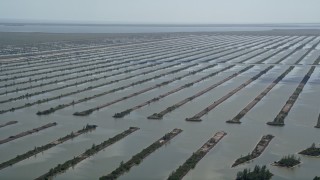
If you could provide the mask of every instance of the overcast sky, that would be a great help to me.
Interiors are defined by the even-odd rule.
[[[51,21],[65,21],[101,23],[199,23],[203,24],[218,23],[312,23],[320,23],[320,0],[0,0],[0,19],[5,20],[9,19]]]

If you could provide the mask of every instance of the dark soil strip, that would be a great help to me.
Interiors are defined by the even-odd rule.
[[[241,123],[240,119],[242,119],[258,102],[271,91],[272,88],[282,80],[285,76],[291,72],[294,67],[295,66],[290,66],[287,70],[276,79],[261,93],[252,101],[243,109],[232,119],[225,122],[230,123],[237,123],[237,124]],[[277,64],[279,63],[291,55],[299,49],[300,49],[304,46],[302,45],[295,50],[278,60],[275,64]],[[300,57],[298,61],[300,61],[305,57]]]
[[[155,89],[166,85],[190,75],[191,74],[186,74],[181,76],[180,76],[167,81],[162,82],[147,88],[141,90],[136,92],[112,101],[101,105],[90,109],[79,112],[76,112],[72,115],[81,116],[85,116],[90,114],[93,112],[109,106],[114,104],[128,99],[133,97]],[[194,64],[178,69],[178,71],[184,70],[190,67],[194,67],[196,65]],[[166,75],[176,73],[176,69],[175,72],[170,72],[167,74],[166,72]],[[155,79],[159,78],[164,75],[157,75]]]
[[[311,51],[315,49],[320,42],[320,41],[317,43],[316,43],[311,47],[301,56],[297,62],[295,62],[295,64],[299,64]],[[306,43],[311,42],[312,39],[313,41],[316,37],[316,36],[309,41]]]
[[[54,87],[50,89],[45,90],[31,93],[27,93],[23,95],[16,97],[15,97],[0,101],[0,104],[27,98],[45,93],[59,90],[74,86],[77,86],[90,82],[98,81],[99,80],[108,78],[119,75],[124,74],[143,69],[156,66],[161,64],[163,63],[154,63],[156,64],[151,64],[144,66],[139,67],[135,69],[125,70],[124,72],[120,72],[114,73],[110,75],[106,75],[101,77],[97,77],[73,83],[58,87]],[[168,68],[173,67],[171,66],[179,65],[179,63],[175,63],[177,64],[172,64],[168,66],[162,67],[137,74],[118,79],[116,80],[98,84],[94,86],[90,86],[90,88],[84,88],[83,90],[79,90],[77,91],[78,93],[84,91],[90,90],[91,89],[100,87],[108,85],[113,83],[118,82],[132,78],[137,76],[144,75],[151,73]],[[36,86],[32,86],[32,88],[34,87]]]
[[[201,121],[201,119],[200,118],[212,110],[217,106],[226,100],[239,91],[244,88],[248,85],[252,83],[252,82],[256,80],[264,74],[266,73],[274,67],[275,66],[269,66],[269,67],[262,71],[258,74],[251,78],[247,81],[236,88],[234,89],[230,92],[216,101],[212,104],[192,117],[190,118],[186,118],[186,121]]]
[[[117,72],[110,75],[100,76],[102,77],[97,77],[73,83],[69,83],[63,86],[50,88],[44,91],[40,91],[31,93],[27,93],[17,97],[15,97],[0,101],[0,103],[4,103],[17,100],[23,99],[53,91],[59,90],[62,89],[69,87],[76,86],[86,83],[96,81],[107,78],[131,72],[149,67],[153,67],[164,63],[170,62],[174,62],[177,58],[172,59],[174,60],[169,60],[153,63],[155,64],[148,64],[146,63],[151,62],[155,61],[147,58],[147,61],[143,61],[133,64],[126,65],[121,67],[115,67],[106,69],[99,71],[93,73],[93,72],[87,74],[79,75],[75,77],[70,77],[60,80],[56,80],[36,85],[32,85],[27,87],[21,88],[17,88],[13,90],[0,93],[0,95],[17,92],[24,90],[31,89],[39,87],[41,87],[52,84],[56,84],[60,82],[65,82],[69,80],[72,80],[80,78],[94,75],[102,73],[104,73],[107,71],[112,71],[127,68],[136,65],[147,64],[147,66],[143,66],[133,69],[126,70],[122,72]],[[104,86],[105,85],[109,85],[109,81],[95,86],[90,88],[91,89]],[[204,48],[203,50],[199,51],[195,51],[197,55],[198,54],[202,52],[206,52],[207,52],[213,51],[211,49],[208,51],[209,50],[204,51]],[[130,76],[124,79],[120,79],[113,82],[118,82],[122,80],[128,79],[132,77],[136,77],[137,75],[133,75],[135,76]],[[163,56],[159,57],[157,55],[157,59],[161,59],[165,58]],[[183,54],[184,57],[186,57],[190,54],[188,52],[187,54]],[[147,72],[150,73],[155,71],[157,70],[151,70]],[[143,75],[147,74],[146,72],[144,73],[140,73],[139,75]],[[88,90],[90,89],[86,89],[84,90]],[[174,64],[177,65],[178,63]],[[97,68],[101,68],[101,65],[100,67]],[[170,57],[170,55],[167,56]],[[131,60],[128,61],[131,62]],[[170,65],[173,66],[175,65]],[[169,65],[168,68],[170,67]]]
[[[283,51],[283,49],[277,49],[279,50],[275,50],[274,52],[258,61],[252,64],[261,64],[265,61],[277,54]],[[289,42],[284,42],[276,46],[276,48],[287,43]],[[243,63],[243,61],[239,61],[241,62],[237,62],[239,63]],[[301,47],[305,46],[303,45],[305,44],[301,45]],[[288,54],[291,54],[289,55],[293,54],[293,52]],[[262,54],[264,53],[260,53],[258,55]],[[296,48],[296,50],[294,52],[298,50]],[[255,55],[254,57],[256,57]],[[282,59],[284,59],[283,57]]]
[[[46,173],[35,179],[38,180],[44,180],[51,179],[55,176],[64,172],[71,167],[73,167],[77,164],[89,157],[92,156],[100,151],[113,144],[117,142],[126,137],[132,133],[140,129],[136,127],[130,127],[129,129],[124,131],[125,132],[120,133],[113,137],[103,142],[98,145],[94,145],[94,143],[91,148],[90,148],[80,155],[75,157],[72,159],[67,161],[62,164],[59,164],[55,167],[51,169]]]
[[[196,164],[215,146],[227,133],[223,131],[219,131],[221,132],[218,132],[203,145],[202,147],[192,154],[192,156],[187,159],[185,163],[176,170],[177,171],[172,172],[168,178],[168,180],[181,180],[190,170],[195,168]]]
[[[155,113],[147,118],[150,119],[160,119],[166,114],[176,109],[189,101],[190,101],[196,97],[193,96],[189,97],[189,98],[179,102],[172,106],[167,108],[167,109],[164,110],[159,113]],[[281,51],[277,51],[277,52],[270,55],[264,58],[260,61],[258,62],[261,63],[269,58],[274,55],[280,52]],[[283,60],[295,52],[297,50],[293,51],[279,60],[277,63],[281,62]],[[193,119],[194,120],[200,120],[198,119]],[[299,46],[299,47],[303,47],[301,46],[303,45]],[[193,120],[191,119],[189,119],[189,120]]]
[[[79,129],[76,133],[72,132],[69,134],[56,140],[45,145],[39,147],[35,147],[34,149],[27,152],[23,154],[19,155],[16,156],[16,157],[9,160],[0,164],[0,170],[1,170],[8,167],[13,165],[19,162],[29,158],[56,146],[63,143],[68,140],[72,139],[82,134],[95,130],[97,126],[95,125],[87,125],[80,130]]]
[[[294,69],[294,66],[290,66],[287,70],[278,77],[262,92],[257,96],[256,96],[254,100],[252,101],[244,108],[231,120],[225,121],[228,123],[236,123],[240,124],[241,122],[240,120],[258,103],[264,97],[282,80],[286,75]]]
[[[319,65],[320,61],[320,54],[317,59],[314,61],[313,65]]]
[[[121,118],[133,111],[147,105],[149,105],[154,102],[159,101],[159,100],[172,94],[178,92],[183,89],[190,87],[197,83],[214,76],[221,72],[225,71],[235,66],[233,65],[232,65],[218,71],[211,73],[210,74],[192,82],[188,83],[183,85],[178,88],[172,90],[166,93],[159,95],[159,96],[145,102],[128,109],[118,113],[114,113],[116,114],[112,117],[118,118]],[[208,66],[204,68],[202,69],[207,69],[210,67]],[[191,72],[191,74],[195,74],[195,72]]]
[[[267,122],[268,125],[275,126],[284,126],[284,120],[290,111],[292,107],[302,91],[305,85],[308,81],[310,77],[314,71],[315,67],[313,67],[315,66],[311,67],[307,74],[304,77],[298,86],[293,93],[289,98],[286,103],[273,121],[269,122]]]
[[[133,71],[136,70],[136,69],[131,69],[123,72],[118,72],[107,76],[97,77],[79,82],[76,82],[71,84],[67,84],[63,86],[59,87],[56,87],[42,91],[30,93],[27,93],[23,95],[16,97],[15,97],[0,101],[0,103],[4,103],[18,100],[23,99],[42,94],[49,92],[58,90],[63,89],[69,87],[76,86],[89,82],[96,81],[102,79],[103,79],[117,75],[123,74],[124,73],[128,73]],[[46,83],[42,83],[38,85],[35,85],[22,88],[18,88],[14,90],[8,91],[6,91],[2,93],[0,93],[0,95],[4,95],[4,94],[16,92],[33,88],[40,87],[47,85],[54,84],[61,82],[64,82],[70,80],[93,75],[93,72],[88,74],[86,74],[79,76],[66,78],[66,79],[51,81]],[[165,62],[160,62],[162,63],[153,64],[145,66],[144,67],[150,67],[164,63]],[[118,66],[117,68],[107,69],[107,71],[114,70],[118,70]],[[96,73],[94,73],[94,74],[98,74],[106,72],[103,70]],[[247,53],[247,52],[232,58],[233,59]],[[261,53],[254,55],[254,57],[263,53],[265,52],[263,50]],[[124,67],[130,67],[133,65],[128,65]],[[273,55],[278,53],[279,52],[274,52]],[[143,67],[139,67],[138,69],[143,69]],[[266,59],[268,58],[264,58],[264,60]],[[132,76],[130,77],[134,77],[136,76]],[[99,86],[100,87],[104,85]]]
[[[132,56],[136,54],[144,54],[148,51],[145,47],[141,52],[141,48],[136,48],[134,52],[129,49],[125,50],[126,49],[122,49],[119,51],[110,53],[110,51],[98,52],[94,52],[93,51],[94,55],[90,54],[80,55],[75,56],[78,58],[70,59],[70,57],[61,57],[57,60],[51,61],[46,60],[45,62],[42,61],[30,62],[30,60],[28,66],[25,66],[21,65],[15,68],[7,69],[7,68],[2,71],[3,72],[8,71],[12,71],[16,70],[23,69],[22,71],[14,72],[8,72],[10,75],[15,74],[29,72],[55,68],[67,66],[65,65],[72,65],[83,64],[88,62],[99,61],[105,59],[105,57],[112,59],[122,57],[124,58],[128,56],[128,54],[123,55],[123,53],[128,53]],[[155,47],[150,46],[150,51],[160,48],[159,46],[155,46]],[[96,58],[98,57],[99,59],[92,60],[92,58]],[[169,44],[165,47],[169,46],[172,46],[172,44]],[[35,63],[39,63],[39,65],[34,65]],[[82,60],[78,60],[79,57]],[[112,60],[111,62],[116,62]],[[106,53],[108,53],[107,57],[106,54]]]
[[[278,60],[278,61],[273,64],[279,64],[279,63],[293,54],[304,47],[308,42],[312,42],[310,41],[314,39],[315,38],[311,39],[308,41],[302,44],[286,55]],[[257,63],[259,64],[273,56],[278,53],[282,51],[283,51],[283,49],[279,49],[281,50],[276,51],[270,55],[255,63],[253,64],[257,64]],[[299,59],[296,63],[297,64],[310,52],[308,52],[306,53],[300,58]],[[313,49],[311,47],[311,50],[310,51]],[[304,37],[303,41],[305,39]],[[288,49],[287,47],[286,49]]]
[[[46,76],[41,78],[35,79],[31,79],[31,81],[29,81],[29,80],[16,83],[14,82],[10,84],[5,84],[4,87],[11,86],[24,83],[28,83],[33,81],[37,81],[45,79],[47,79],[59,76],[63,76],[69,74],[73,74],[77,72],[79,71],[77,71],[75,72],[71,72],[63,73],[58,75],[54,75]],[[221,47],[215,48],[216,49],[220,49],[226,45],[224,43]],[[99,66],[98,68],[102,68],[109,67],[105,65],[103,66]],[[174,52],[175,51],[180,50],[178,49],[173,49],[175,50],[170,50]],[[155,56],[151,56],[154,57],[159,57],[159,55],[153,55]],[[83,65],[80,67],[87,67],[87,65]],[[85,71],[89,71],[91,69],[86,69]],[[71,67],[73,68],[68,68],[73,70],[75,68]],[[99,63],[106,63],[106,61],[102,62]],[[153,51],[152,53],[148,53],[150,54],[154,54]],[[129,60],[129,62],[133,61],[134,60]],[[91,70],[95,70],[96,68],[92,69],[92,67]],[[17,89],[18,92],[21,89]],[[249,45],[250,45],[253,43],[251,42]],[[149,59],[150,59],[150,57],[146,58]],[[284,39],[280,39],[281,41]],[[185,54],[183,51],[182,53]],[[264,41],[262,42],[263,44],[264,42]],[[260,45],[261,43],[261,42],[259,43]],[[83,71],[82,69],[81,72]],[[277,41],[279,41],[278,39]],[[269,43],[271,43],[270,41]],[[255,42],[254,44],[256,44]],[[203,46],[202,44],[201,46]],[[186,51],[185,49],[184,51]],[[190,51],[189,49],[188,51]],[[175,53],[177,53],[176,51]],[[181,52],[179,53],[181,54]],[[55,71],[57,71],[56,69]],[[45,83],[44,85],[46,85]],[[3,87],[2,85],[1,87]],[[23,90],[22,88],[21,90]],[[139,59],[139,56],[138,57]]]
[[[91,89],[103,86],[103,84],[101,85],[101,84],[93,87],[92,86],[84,89],[68,93],[53,97],[40,100],[30,103],[26,103],[26,104],[21,106],[15,107],[5,110],[0,110],[0,114],[2,114],[10,111],[14,111],[18,109],[23,109],[21,108],[29,107],[36,104],[39,104],[47,102],[64,97],[79,93],[80,92],[91,90]],[[55,111],[56,110],[61,109],[68,106],[76,104],[76,102],[81,102],[86,101],[90,99],[90,97],[88,97],[75,102],[74,101],[70,103],[66,106],[65,104],[57,106],[58,107],[52,108],[51,108],[42,112],[38,112],[38,115],[47,114],[49,114]],[[124,89],[124,87],[121,87],[116,89],[116,91]],[[195,60],[193,59],[191,60],[186,60],[182,62],[189,62]],[[115,80],[111,82],[107,82],[107,84],[118,82]],[[208,55],[202,55],[201,57],[197,57],[197,59],[202,57],[206,57]],[[107,94],[111,92],[116,92],[112,90],[105,93],[107,93]],[[169,61],[173,61],[177,58],[169,60]],[[136,83],[140,83],[144,81],[139,81]],[[230,54],[235,52],[230,52],[232,53],[227,53]],[[235,51],[239,51],[241,50],[237,50]],[[133,83],[132,84],[136,84],[134,83]],[[28,94],[27,97],[29,96]],[[179,58],[181,58],[180,56]],[[129,85],[131,86],[133,85]]]
[[[224,79],[199,92],[198,93],[183,100],[173,105],[158,113],[155,113],[150,116],[146,117],[149,119],[162,119],[163,116],[168,113],[180,107],[188,102],[189,102],[198,97],[206,93],[222,84],[227,81],[250,69],[254,67],[255,66],[251,65],[243,69],[236,73],[235,73]]]
[[[58,77],[63,76],[75,74],[81,72],[87,71],[89,72],[94,70],[101,69],[113,66],[125,64],[128,64],[135,61],[132,59],[124,61],[116,61],[113,58],[112,60],[98,61],[99,62],[93,61],[92,60],[89,64],[79,63],[75,66],[66,65],[61,69],[49,69],[49,71],[39,72],[38,72],[31,74],[26,75],[31,78],[33,76],[37,76],[41,75],[46,74],[45,79],[49,79]],[[0,81],[4,81],[13,80],[21,78],[25,78],[25,75],[21,75],[17,76],[11,77],[4,79],[0,80]],[[47,74],[59,72],[67,71],[70,70],[77,70],[75,71],[69,72],[52,75],[48,76]],[[34,79],[34,78],[29,81],[18,82],[20,83],[18,84],[24,83],[31,82],[35,81],[36,82],[43,79],[44,78],[38,79]],[[144,54],[143,55],[139,54],[141,55],[137,55],[137,57],[129,57],[132,58],[138,58],[140,61],[139,57],[142,58],[139,56],[145,56],[149,58],[152,58],[150,57],[149,57]],[[155,54],[154,57],[160,56],[159,55],[159,54],[153,52],[148,54]],[[80,68],[85,68],[87,67],[91,67],[89,68],[84,70]],[[16,85],[15,83],[5,86],[7,87],[10,85]],[[99,65],[98,67],[94,67],[92,66],[96,66]],[[122,58],[118,58],[121,59],[126,58],[124,57]],[[115,61],[116,63],[111,63]]]
[[[19,121],[9,121],[9,122],[2,124],[0,124],[0,128],[11,125],[15,124]]]
[[[77,82],[72,84],[68,84],[64,86],[60,87],[56,87],[46,91],[36,92],[31,93],[27,93],[18,97],[12,98],[5,100],[1,101],[1,103],[9,102],[9,101],[13,100],[17,100],[31,97],[32,96],[45,93],[48,91],[52,91],[62,89],[67,87],[79,85],[85,83],[89,81],[85,80],[81,82]],[[4,91],[6,92],[1,93],[1,95],[4,94],[16,92],[23,90],[32,89],[30,88],[40,87],[51,84],[55,84],[62,81],[63,82],[68,81],[66,80],[76,79],[82,77],[89,76],[87,75],[92,75],[92,73],[88,73],[90,74],[81,75],[75,77],[71,77],[61,80],[57,81],[57,80],[49,82],[38,84],[40,85],[36,85],[22,88],[17,88],[13,90],[9,91]],[[98,80],[102,78],[106,78],[105,76],[103,77],[97,78],[93,78],[93,80]],[[106,71],[98,71],[100,72],[95,72],[98,73],[102,73]],[[9,84],[12,85],[16,85],[16,83],[12,83],[14,84]],[[112,70],[116,70],[117,68],[116,69],[112,69]],[[63,74],[59,74],[59,76],[61,75]],[[129,65],[128,65],[126,66],[131,66]],[[73,72],[72,72],[70,73],[75,73]],[[45,76],[46,78],[48,77],[46,76]],[[99,68],[101,68],[100,66]],[[20,81],[19,83],[21,83]]]
[[[298,50],[303,48],[306,44],[307,43],[304,43],[302,44],[286,55],[284,56],[274,63],[272,64],[278,64],[293,54],[298,51]],[[295,64],[297,64],[297,62],[299,62],[304,58],[303,56],[299,58]],[[265,60],[269,58],[271,57],[269,56],[265,58],[263,59]],[[288,48],[289,47],[285,48],[288,49]],[[258,62],[261,63],[263,62]],[[292,67],[294,67],[293,65]]]
[[[172,44],[172,41],[177,42],[181,41],[185,42],[186,41],[194,41],[194,37],[184,37],[186,38],[181,38],[171,39],[161,42],[160,43],[156,42],[145,44],[141,44],[133,46],[123,46],[127,49],[136,49],[136,47],[141,48],[139,49],[145,48],[146,45],[148,47],[153,46],[151,47],[159,46],[159,44],[163,45]],[[116,51],[117,52],[121,52],[120,48],[116,47],[105,49],[107,48],[95,49],[94,49],[88,52],[89,51],[72,52],[69,54],[65,54],[61,55],[61,53],[59,54],[49,56],[48,58],[53,58],[62,57],[66,58],[73,55],[80,55],[85,56],[82,54],[86,54],[85,55],[94,53],[98,51],[99,52],[112,52]],[[38,60],[40,56],[36,57],[33,57],[33,60],[28,59],[23,62],[16,62],[12,65],[6,65],[6,67],[12,67],[24,65],[28,65],[30,62],[37,63],[48,62],[45,60]],[[225,39],[221,39],[223,38],[221,37],[217,39],[220,41],[226,41]],[[234,42],[234,40],[238,40],[241,38],[230,38],[227,40],[233,39]],[[201,37],[197,37],[197,39],[204,39],[204,38],[200,36]],[[259,38],[249,38],[252,39],[261,39],[261,37]],[[244,37],[247,39],[250,39],[248,38]],[[9,61],[12,62],[14,61]]]
[[[135,82],[128,85],[123,86],[104,92],[91,96],[80,99],[77,101],[73,101],[69,103],[65,104],[61,104],[53,108],[51,108],[47,110],[37,112],[37,115],[46,115],[54,112],[57,110],[73,105],[83,102],[108,94],[128,88],[135,85],[141,84],[148,81],[159,78],[164,75],[158,76],[160,75],[150,78],[146,79]],[[24,108],[32,106],[36,104],[40,104],[48,102],[54,100],[58,99],[75,94],[86,91],[92,90],[92,89],[100,87],[118,82],[118,80],[114,80],[101,84],[99,84],[95,86],[90,86],[83,89],[67,93],[52,97],[39,100],[30,103],[26,103],[25,105],[18,106],[10,109],[4,110],[0,110],[0,114],[7,113],[5,112],[13,111]],[[176,70],[172,71],[175,73]],[[169,67],[163,67],[165,68],[163,69],[167,68]]]
[[[319,113],[317,125],[316,124],[315,128],[320,128],[320,115]]]
[[[55,122],[53,123],[49,123],[43,126],[36,128],[34,128],[34,129],[23,132],[16,135],[14,135],[2,140],[0,140],[0,145],[14,140],[28,135],[38,132],[45,129],[49,128],[53,126],[55,126],[58,124]]]
[[[155,53],[151,48],[150,52],[146,53],[140,52],[142,53],[134,53],[137,55],[131,56],[127,55],[123,55],[117,58],[113,58],[111,57],[110,56],[111,60],[104,60],[104,58],[100,58],[103,60],[88,60],[89,64],[85,64],[82,62],[78,62],[76,65],[78,66],[69,66],[73,64],[68,64],[63,66],[63,69],[57,69],[47,68],[51,71],[41,72],[46,74],[58,72],[62,72],[68,70],[76,70],[76,71],[61,73],[57,75],[46,75],[45,77],[39,78],[34,78],[30,80],[18,82],[19,83],[12,82],[12,84],[6,84],[0,87],[8,87],[20,84],[32,82],[36,82],[40,80],[49,79],[63,76],[75,74],[81,72],[87,71],[92,73],[93,70],[101,69],[117,65],[127,64],[133,62],[137,60],[148,60],[151,58],[159,59],[159,57],[164,58],[163,54],[167,56],[164,57],[170,57],[171,54],[182,54],[189,53],[193,51],[196,51],[192,48],[184,48],[186,47],[180,48],[176,48],[174,49],[170,48],[166,48],[159,50],[158,49]],[[198,46],[201,46],[199,47],[208,46],[207,42],[206,44],[202,44]],[[20,78],[20,77],[24,78],[25,76],[21,75],[19,76],[14,77],[16,78]],[[85,68],[88,67],[92,67],[84,70],[79,68]],[[93,66],[100,65],[97,67],[93,67],[90,65],[95,65]],[[5,79],[1,79],[4,80],[11,80],[7,78]],[[28,78],[32,75],[28,74]],[[129,61],[124,59],[129,58]],[[8,74],[12,75],[12,73]]]
[[[20,106],[5,110],[1,110],[0,112],[1,114],[4,113],[11,111],[15,111],[15,110],[31,106],[36,104],[40,104],[46,102],[56,99],[57,99],[74,94],[79,93],[79,91],[75,91],[77,92],[73,92],[69,93],[54,97],[50,98],[48,98],[36,101],[37,102],[27,103],[24,105]],[[89,100],[91,98],[89,97],[90,98],[85,98],[81,100],[74,102],[74,101],[70,103],[67,106],[66,104],[60,105],[54,108],[50,108],[49,110],[46,110],[42,112],[38,112],[39,115],[44,114],[48,114],[54,112],[56,110],[61,109],[68,106],[76,104],[76,102],[80,102]],[[84,90],[85,91],[94,88],[90,87]],[[253,46],[255,45],[250,44]],[[239,51],[239,48],[238,50],[235,51]],[[233,53],[235,52],[230,52]],[[29,95],[28,93],[28,95],[27,98]],[[230,54],[229,52],[228,54]]]
[[[146,92],[154,89],[168,84],[176,80],[179,80],[185,76],[181,76],[173,79],[156,85],[152,87],[150,87],[135,93],[129,95],[105,104],[100,106],[83,111],[74,113],[74,115],[79,116],[83,116],[91,114],[92,112],[111,105],[115,103],[119,102]],[[68,105],[69,104],[62,105],[56,106],[58,107],[53,108],[40,112],[36,113],[39,115],[45,114],[49,114],[55,111],[63,108],[67,106],[73,105],[79,102],[80,101],[75,101],[77,102],[73,102]],[[192,60],[187,60],[187,62],[194,61]],[[227,54],[230,54],[235,53],[233,52],[229,53]],[[219,57],[225,56],[225,55],[226,54],[222,55]],[[162,75],[161,76],[157,76],[157,78],[161,77]],[[99,96],[96,96],[92,98],[95,98]],[[204,55],[203,57],[207,56],[208,55]],[[105,93],[101,93],[104,95],[105,95]],[[207,61],[211,61],[209,60],[204,60]],[[86,99],[86,101],[88,100],[90,99]],[[199,59],[199,57],[196,58]],[[144,79],[143,82],[145,82]],[[148,78],[151,79],[153,78]],[[133,85],[128,85],[131,86]],[[170,72],[169,74],[171,74]]]
[[[46,74],[56,72],[60,72],[66,70],[71,70],[84,67],[88,67],[89,65],[93,65],[104,64],[110,61],[101,61],[99,62],[95,62],[87,64],[83,64],[70,67],[65,67],[62,69],[56,69],[48,71],[42,72],[36,72],[32,74],[28,74],[28,77],[42,75],[42,74]],[[23,78],[26,76],[24,75],[18,75],[20,76],[9,77],[0,80],[1,81],[15,80],[16,79]],[[114,65],[118,64],[122,64],[125,62],[122,62],[113,64]],[[137,55],[133,57],[139,57],[142,55],[140,54]],[[178,48],[177,50],[170,50],[173,51],[180,51],[178,50],[182,48]],[[151,52],[147,54],[149,55],[150,53],[151,55],[155,53],[153,52]],[[133,60],[130,60],[126,62],[128,63],[132,61]],[[154,55],[154,57],[157,57],[159,55]],[[75,73],[73,72],[69,72],[73,74]],[[184,50],[187,51],[191,51],[189,50]],[[181,52],[179,53],[184,53],[185,52]],[[114,60],[110,60],[111,62]],[[232,49],[231,47],[230,49]],[[82,69],[81,71],[83,71]],[[88,71],[87,69],[86,71]],[[252,45],[252,42],[251,43]]]
[[[180,129],[173,129],[172,131],[166,134],[162,137],[146,148],[142,150],[142,151],[135,155],[128,161],[124,163],[121,163],[120,166],[109,174],[105,176],[100,177],[99,179],[102,180],[112,180],[117,179],[122,175],[127,172],[134,166],[139,165],[145,158],[158,149],[168,142],[180,133],[183,131]]]
[[[65,54],[76,53],[84,51],[90,51],[100,49],[115,48],[119,47],[120,48],[123,46],[132,46],[144,44],[149,43],[155,43],[169,40],[174,39],[180,39],[180,37],[178,38],[172,38],[157,40],[150,41],[146,41],[131,43],[127,43],[129,42],[119,44],[111,45],[96,45],[93,47],[85,47],[69,48],[65,48],[57,50],[51,50],[43,51],[35,53],[27,53],[19,54],[7,55],[7,57],[3,56],[0,57],[1,60],[6,60],[6,62],[11,63],[20,62],[19,60],[17,61],[8,60],[7,59],[15,58],[20,57],[33,57],[50,54],[50,55],[54,56],[57,54]]]
[[[100,45],[96,48],[89,47],[90,48],[92,49],[88,50],[88,47],[82,47],[81,46],[80,49],[85,48],[87,49],[82,50],[77,50],[78,48],[73,48],[69,50],[71,52],[66,53],[62,53],[63,50],[56,50],[54,54],[50,54],[50,55],[46,54],[47,58],[52,58],[56,59],[58,57],[62,57],[66,59],[68,59],[68,57],[77,55],[77,57],[88,57],[88,53],[90,56],[92,53],[103,52],[114,52],[121,53],[121,52],[123,48],[121,47],[128,47],[128,45],[123,44],[123,46],[111,45]],[[31,60],[30,61],[30,57],[22,61],[23,60],[17,61],[9,61],[5,64],[9,64],[5,67],[17,67],[25,65],[29,65],[30,63],[34,64],[38,63],[41,64],[44,62],[49,62],[45,60],[38,60],[43,56],[35,55],[31,55],[33,56]],[[139,42],[135,42],[138,44],[132,45],[134,44],[129,45],[129,49],[135,48],[138,47],[140,48],[146,46],[157,46],[160,42],[161,44],[165,43],[169,43],[164,41],[170,41],[169,44],[172,41],[184,39],[191,39],[188,37],[185,38],[173,38],[165,40],[161,42],[153,41],[149,41],[147,44]],[[26,57],[26,55],[21,53],[21,57]],[[3,63],[4,65],[4,62],[0,62]]]

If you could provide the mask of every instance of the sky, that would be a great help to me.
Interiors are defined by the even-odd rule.
[[[320,23],[320,0],[0,0],[0,21],[11,21],[20,20],[46,22],[65,22],[88,23],[109,23],[170,24],[245,24],[268,23]]]

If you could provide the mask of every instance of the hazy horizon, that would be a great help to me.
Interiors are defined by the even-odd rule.
[[[109,25],[134,25],[159,26],[190,26],[194,25],[205,26],[275,26],[279,25],[284,26],[300,26],[298,25],[305,26],[312,25],[312,26],[316,25],[320,25],[320,21],[319,23],[173,23],[167,22],[169,23],[162,22],[160,23],[142,22],[137,23],[133,22],[107,22],[83,21],[69,21],[59,20],[61,21],[55,20],[35,20],[13,19],[0,19],[0,24],[45,24],[60,25],[58,24],[65,25],[96,25],[100,26]]]
[[[227,0],[222,2],[217,0],[202,0],[198,1],[186,0],[166,0],[160,1],[144,0],[130,1],[122,0],[114,1],[108,0],[104,1],[100,0],[93,0],[89,1],[83,0],[73,0],[65,1],[59,0],[52,2],[48,0],[27,0],[23,1],[15,0],[0,0],[0,22],[14,22],[18,21],[29,22],[70,23],[103,24],[311,24],[320,23],[320,13],[318,9],[320,2],[316,0],[301,1],[299,0],[271,0],[267,1],[261,0],[245,0],[241,1],[231,0]]]

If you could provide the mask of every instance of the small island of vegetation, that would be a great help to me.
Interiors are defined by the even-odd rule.
[[[315,143],[314,143],[311,145],[312,146],[298,153],[300,154],[308,156],[319,157],[320,157],[320,147],[316,147]]]
[[[294,155],[287,155],[289,156],[285,156],[278,161],[276,163],[275,161],[273,165],[277,166],[290,168],[295,166],[301,163],[301,162],[300,158],[298,158]]]
[[[252,171],[249,169],[245,169],[242,171],[237,173],[237,175],[236,180],[270,180],[272,178],[273,174],[267,169],[265,165],[261,167],[259,166],[255,166],[254,170]]]
[[[263,136],[256,146],[252,152],[245,156],[243,156],[237,159],[232,166],[233,167],[237,166],[241,164],[252,160],[260,156],[266,148],[270,142],[274,137],[274,136],[269,134],[264,136]]]

